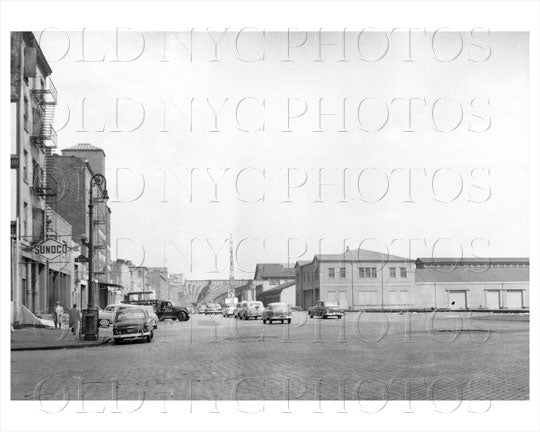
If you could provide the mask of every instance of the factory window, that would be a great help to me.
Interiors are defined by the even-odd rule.
[[[390,278],[396,278],[396,268],[394,267],[390,267],[389,270],[390,274]]]
[[[333,268],[328,268],[328,277],[331,278],[335,278],[335,269]]]
[[[345,267],[341,267],[340,270],[340,278],[346,278],[346,269]]]
[[[401,278],[406,278],[407,276],[407,271],[406,267],[400,267],[400,274]]]
[[[360,267],[359,270],[359,277],[362,278],[377,278],[377,268],[373,267],[366,267],[364,268]]]

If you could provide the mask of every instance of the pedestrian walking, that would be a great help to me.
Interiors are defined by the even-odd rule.
[[[57,300],[53,315],[55,324],[55,329],[60,328],[61,328],[62,316],[64,314],[64,310],[62,306],[60,304]]]
[[[79,325],[80,319],[80,312],[76,304],[73,304],[73,306],[69,311],[69,326],[71,330],[73,335],[77,336],[78,334]]]

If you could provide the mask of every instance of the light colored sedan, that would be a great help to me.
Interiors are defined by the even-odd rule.
[[[154,311],[153,306],[142,306],[130,304],[118,303],[120,304],[113,304],[109,305],[103,309],[99,309],[98,316],[98,322],[100,327],[108,327],[113,322],[116,312],[123,309],[136,307],[141,308],[147,309],[149,317],[155,330],[157,327],[158,318]]]
[[[282,325],[285,321],[290,325],[292,318],[292,314],[291,309],[288,304],[284,303],[269,303],[262,313],[262,321],[264,325],[267,321],[270,325],[274,321],[281,321]]]

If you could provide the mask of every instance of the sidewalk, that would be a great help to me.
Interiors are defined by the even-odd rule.
[[[109,336],[101,336],[98,341],[89,341],[79,340],[71,334],[70,330],[66,328],[56,330],[49,328],[26,327],[21,329],[16,329],[11,335],[11,351],[41,350],[62,349],[82,348],[102,345],[108,342],[110,338]]]

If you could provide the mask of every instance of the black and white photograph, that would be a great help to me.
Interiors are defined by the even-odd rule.
[[[536,431],[540,426],[538,413],[539,111],[539,2],[190,2],[174,1],[62,2],[2,1],[1,26],[1,317],[1,431],[344,430],[499,430]]]

